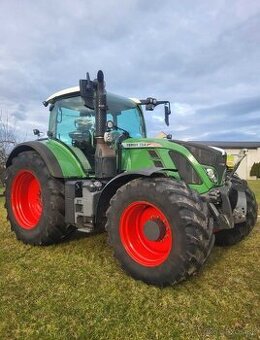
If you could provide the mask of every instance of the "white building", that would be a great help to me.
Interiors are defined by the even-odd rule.
[[[250,177],[250,171],[253,164],[254,163],[260,162],[260,142],[239,142],[205,141],[200,141],[195,143],[205,144],[209,146],[215,146],[224,149],[229,156],[230,154],[233,159],[235,163],[238,160],[239,156],[243,150],[246,150],[246,156],[241,163],[237,171],[238,175],[242,178],[247,180],[248,179],[256,179],[256,177]]]

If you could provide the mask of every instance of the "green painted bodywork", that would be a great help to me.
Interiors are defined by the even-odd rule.
[[[185,147],[177,143],[171,142],[165,139],[159,139],[143,138],[139,139],[129,138],[123,142],[121,162],[119,166],[118,172],[127,171],[136,171],[144,169],[155,168],[154,160],[158,160],[149,154],[149,150],[156,150],[158,155],[158,159],[162,164],[163,168],[168,169],[163,171],[168,176],[179,180],[181,179],[176,167],[169,154],[169,150],[174,150],[180,153],[190,161],[201,180],[201,184],[189,184],[190,188],[197,191],[199,194],[205,193],[215,186],[208,177],[204,168]],[[87,160],[83,153],[78,149],[72,148],[57,140],[51,139],[40,142],[45,144],[53,154],[57,160],[62,170],[64,178],[88,178],[93,177],[93,173]]]
[[[83,178],[87,177],[87,166],[84,166],[84,158],[86,163],[87,161],[84,156],[80,159],[78,155],[69,147],[63,143],[57,140],[51,139],[46,140],[39,141],[42,143],[51,151],[57,160],[62,170],[64,178]]]
[[[152,139],[148,138],[142,139],[135,139],[131,138],[124,141],[123,145],[127,145],[125,149],[124,146],[122,150],[122,155],[121,170],[130,171],[134,171],[154,167],[154,158],[150,157],[149,150],[155,150],[159,156],[159,160],[163,163],[163,167],[167,169],[171,169],[174,171],[166,171],[167,175],[176,179],[180,179],[178,171],[169,154],[169,150],[174,150],[178,152],[188,159],[192,164],[197,173],[201,179],[201,184],[191,184],[189,185],[191,189],[195,190],[201,194],[208,191],[215,186],[211,181],[206,173],[205,169],[185,147],[177,143],[171,142],[165,139]],[[140,143],[151,144],[151,146],[140,147]],[[131,148],[131,144],[133,145]]]
[[[142,138],[130,138],[123,141],[122,145],[119,150],[115,145],[118,163],[117,165],[118,173],[155,168],[155,161],[157,160],[165,170],[160,170],[158,166],[158,171],[162,171],[168,176],[181,181],[181,178],[175,165],[169,154],[169,151],[173,150],[181,154],[189,160],[201,181],[201,184],[188,184],[190,188],[201,194],[206,193],[215,186],[219,186],[222,185],[222,179],[219,179],[219,183],[215,184],[209,179],[204,166],[199,163],[187,148],[175,142],[170,141],[166,139]],[[61,167],[64,178],[94,178],[94,172],[91,168],[86,156],[84,154],[80,149],[67,145],[56,139],[49,139],[40,143],[44,143],[53,154]],[[148,152],[152,150],[155,150],[159,158],[157,159]],[[139,107],[141,115],[143,115],[141,106],[137,104],[136,106]]]

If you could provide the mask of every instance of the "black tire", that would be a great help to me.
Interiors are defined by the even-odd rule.
[[[61,181],[52,177],[46,165],[40,156],[35,151],[27,151],[19,154],[12,160],[12,165],[7,168],[5,183],[6,188],[5,191],[6,201],[5,206],[7,210],[7,217],[11,224],[11,228],[15,233],[17,238],[26,244],[37,245],[50,245],[58,242],[73,231],[71,227],[66,226],[64,219],[65,208],[64,197],[64,183]],[[29,181],[38,183],[40,190],[40,209],[38,206],[38,211],[31,208],[32,204],[29,198],[23,203],[21,199],[20,189],[27,190],[28,175]],[[22,210],[16,206],[22,202]],[[30,211],[34,211],[34,215],[30,213]],[[26,210],[29,214],[26,216]]]
[[[213,226],[212,220],[210,219],[206,204],[203,203],[198,194],[191,190],[182,182],[178,182],[168,178],[140,178],[130,182],[118,189],[116,193],[110,201],[110,206],[107,212],[107,223],[106,228],[108,232],[109,242],[114,247],[114,254],[125,271],[136,279],[142,280],[147,283],[162,286],[175,284],[198,272],[203,265],[210,253],[214,243]],[[169,253],[162,263],[151,266],[138,262],[127,252],[121,232],[123,217],[135,204],[141,204],[146,201],[148,205],[150,204],[160,211],[166,217],[172,240],[172,244],[169,250]],[[160,241],[164,242],[164,237],[156,239],[153,243]],[[154,216],[150,216],[147,223],[155,218]],[[133,222],[131,219],[130,228]]]
[[[255,195],[248,186],[247,182],[241,179],[235,174],[231,179],[232,185],[230,191],[230,195],[229,195],[232,208],[234,209],[237,201],[237,192],[236,187],[242,188],[245,192],[247,201],[247,208],[246,221],[242,223],[235,224],[234,228],[220,231],[215,233],[215,244],[219,246],[229,246],[234,245],[238,243],[246,237],[251,232],[255,225],[257,221],[257,217],[258,207],[256,200]]]

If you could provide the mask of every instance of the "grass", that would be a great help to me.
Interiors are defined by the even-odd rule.
[[[260,222],[248,238],[237,245],[229,248],[214,248],[209,260],[200,274],[177,286],[160,289],[135,281],[123,273],[113,258],[112,250],[107,246],[106,234],[88,237],[80,237],[55,246],[45,247],[35,247],[27,246],[16,240],[6,220],[3,205],[3,199],[0,198],[0,339],[151,339],[255,339],[260,337],[259,324],[259,281],[259,262]],[[250,184],[257,194],[257,199],[260,204],[260,181],[252,181]]]

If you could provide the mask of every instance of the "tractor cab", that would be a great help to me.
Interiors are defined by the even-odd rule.
[[[91,135],[95,135],[95,126],[96,122],[95,114],[95,110],[90,108],[86,107],[82,98],[79,92],[79,88],[76,92],[70,93],[71,89],[64,90],[62,95],[57,96],[55,94],[48,98],[46,102],[51,103],[50,108],[49,133],[50,136],[59,139],[67,144],[73,144],[73,141],[89,139],[84,136],[84,132],[88,131]],[[107,96],[107,121],[112,121],[117,130],[128,130],[129,136],[137,138],[146,137],[146,133],[144,120],[142,110],[138,103],[138,99],[131,99],[108,93]]]
[[[50,104],[49,108],[50,112],[48,136],[58,140],[70,147],[80,149],[88,159],[92,167],[94,166],[94,160],[96,141],[96,114],[94,109],[86,106],[80,92],[79,86],[55,93],[44,102],[46,106]],[[107,95],[107,112],[106,119],[108,123],[106,128],[107,132],[106,137],[109,142],[115,144],[118,139],[131,137],[136,138],[146,138],[146,129],[142,110],[137,99],[131,99],[109,93]]]

